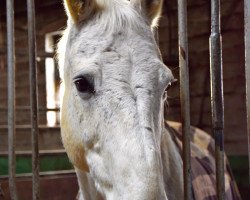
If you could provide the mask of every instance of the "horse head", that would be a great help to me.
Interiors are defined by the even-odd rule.
[[[65,6],[68,16],[68,24],[64,35],[59,45],[60,71],[64,88],[61,110],[61,129],[63,143],[69,157],[75,168],[82,171],[89,172],[99,192],[107,199],[124,199],[143,200],[168,199],[164,188],[163,171],[161,155],[161,137],[163,126],[163,106],[165,98],[165,89],[173,79],[172,73],[163,63],[152,30],[156,24],[162,8],[162,0],[65,0]]]

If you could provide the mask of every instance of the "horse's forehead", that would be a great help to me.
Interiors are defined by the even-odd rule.
[[[149,52],[145,51],[138,52],[134,50],[128,49],[116,49],[113,47],[108,45],[104,45],[100,51],[95,51],[95,48],[85,49],[80,50],[77,54],[71,57],[71,62],[70,68],[76,76],[80,73],[85,74],[91,73],[89,74],[103,73],[101,74],[105,76],[103,78],[127,77],[133,75],[144,79],[151,78],[149,79],[159,78],[160,71],[166,73],[165,67],[158,57],[156,53]]]
[[[71,47],[69,53],[70,59],[78,63],[80,60],[83,62],[87,61],[88,62],[92,61],[95,62],[99,61],[104,62],[111,62],[113,59],[115,63],[120,62],[122,66],[126,62],[129,64],[137,64],[135,65],[146,63],[150,64],[153,60],[160,59],[159,53],[157,48],[153,39],[144,35],[137,34],[136,32],[124,33],[121,31],[113,34],[99,35],[94,33],[92,34],[83,31],[70,45]]]
[[[150,48],[150,49],[154,48],[153,52],[154,51],[156,50],[155,45],[152,40],[152,39],[144,35],[140,35],[135,32],[128,33],[124,33],[121,31],[117,32],[119,33],[108,34],[104,34],[100,35],[93,33],[88,33],[84,32],[77,37],[75,39],[73,43],[71,44],[72,54],[78,54],[84,57],[88,57],[94,54],[95,54],[114,51],[119,53],[120,54],[124,55],[128,54],[132,55],[136,53],[141,53],[146,54],[145,48],[151,47]]]
[[[131,74],[133,74],[145,81],[149,79],[155,80],[159,79],[159,69],[163,74],[164,79],[168,76],[172,77],[171,73],[160,60],[159,51],[153,37],[152,31],[142,30],[121,30],[110,33],[102,33],[96,32],[92,25],[87,31],[85,27],[76,34],[73,29],[71,33],[68,51],[68,59],[72,65],[68,65],[73,72],[85,71],[89,71],[89,69],[93,67],[93,71],[102,71],[103,75],[108,74],[107,78],[117,77],[119,75],[125,77]]]

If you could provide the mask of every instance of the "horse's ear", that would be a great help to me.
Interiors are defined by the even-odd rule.
[[[74,23],[78,23],[78,22],[83,20],[89,17],[95,13],[98,9],[98,7],[95,0],[64,0],[64,5],[69,18],[71,18],[72,19]]]
[[[157,23],[162,11],[163,1],[164,0],[130,0],[131,4],[138,8],[139,9],[143,12],[144,12],[146,16],[147,16],[151,23],[151,26],[153,26],[157,25]]]

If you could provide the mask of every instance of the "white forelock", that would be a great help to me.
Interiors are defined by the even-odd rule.
[[[104,30],[108,32],[112,31],[121,30],[122,27],[124,30],[134,28],[132,29],[139,28],[143,18],[133,6],[131,6],[130,2],[126,0],[97,0],[97,2],[103,3],[104,9],[99,13],[98,14],[100,18],[97,19],[100,26],[103,26]]]

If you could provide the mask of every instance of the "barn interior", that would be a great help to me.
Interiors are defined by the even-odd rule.
[[[38,85],[40,169],[41,173],[41,199],[69,199],[77,194],[78,189],[77,182],[73,169],[62,146],[60,135],[59,105],[60,99],[60,81],[56,56],[56,45],[66,25],[67,18],[64,11],[62,0],[35,0],[36,10],[37,69]],[[243,199],[248,199],[250,194],[248,179],[247,134],[245,79],[244,30],[244,0],[221,0],[221,27],[223,51],[223,69],[225,112],[225,149],[241,194]],[[210,68],[209,39],[211,27],[210,14],[210,1],[204,0],[197,1],[191,0],[188,3],[188,24],[190,92],[191,125],[199,128],[211,134]],[[16,87],[16,159],[17,185],[20,199],[31,199],[31,150],[30,99],[29,95],[30,91],[28,54],[27,6],[25,0],[15,1],[15,25]],[[8,188],[8,124],[7,119],[8,111],[7,106],[8,102],[7,95],[7,57],[6,10],[6,0],[0,0],[0,187],[0,199],[10,199]],[[172,71],[175,77],[179,80],[177,3],[177,0],[165,0],[162,16],[158,27],[159,45],[164,62]],[[169,90],[165,113],[165,119],[173,121],[181,121],[180,109],[179,81],[176,81]]]

